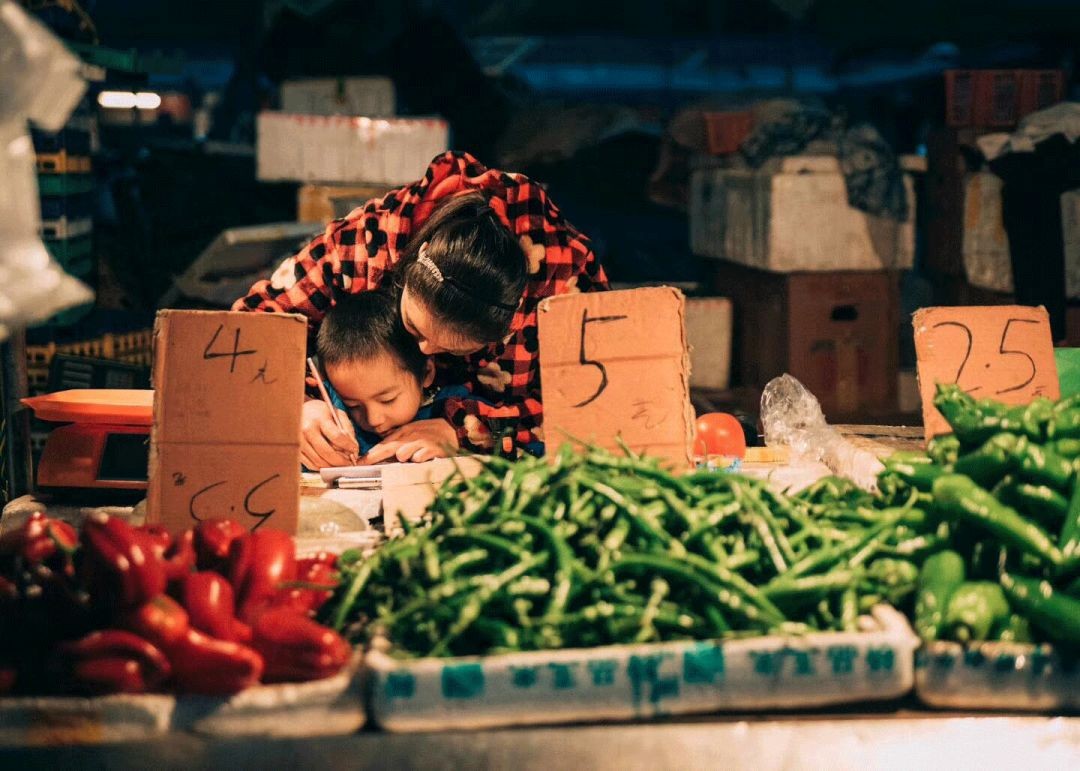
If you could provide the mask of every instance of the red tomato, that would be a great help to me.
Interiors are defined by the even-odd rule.
[[[742,426],[734,416],[726,413],[707,413],[699,416],[696,423],[695,449],[696,453],[703,445],[707,454],[743,458],[746,451],[745,435]]]

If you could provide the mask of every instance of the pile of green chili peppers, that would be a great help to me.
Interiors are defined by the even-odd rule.
[[[359,644],[385,634],[397,656],[450,656],[663,641],[859,629],[859,618],[878,602],[913,605],[920,558],[945,547],[924,510],[915,505],[924,494],[912,488],[906,498],[897,490],[886,502],[837,477],[825,478],[796,496],[779,495],[758,481],[713,471],[674,475],[653,459],[593,449],[582,453],[563,447],[553,459],[486,459],[478,477],[453,476],[440,488],[425,520],[366,559],[348,552],[338,561],[344,577],[333,599],[323,607],[321,619]]]
[[[917,632],[925,640],[948,639],[964,642],[985,640],[1052,641],[1067,650],[1080,650],[1080,484],[1076,473],[1080,462],[1080,398],[1075,397],[1056,402],[1040,398],[1023,407],[1010,407],[989,399],[976,400],[953,385],[939,386],[934,402],[954,432],[931,440],[925,453],[898,453],[890,458],[878,482],[885,497],[908,497],[913,490],[938,524],[935,534],[947,541],[947,547],[928,557],[921,566],[913,618]]]

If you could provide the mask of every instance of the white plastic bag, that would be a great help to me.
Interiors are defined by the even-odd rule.
[[[10,328],[46,319],[60,311],[94,299],[89,287],[68,274],[52,259],[38,236],[40,218],[34,149],[28,131],[28,119],[48,130],[59,131],[85,91],[85,83],[79,74],[79,60],[64,47],[50,31],[9,0],[0,0],[0,181],[0,300],[0,340],[6,339]]]
[[[764,389],[761,400],[761,416],[766,444],[770,446],[784,445],[790,447],[792,459],[823,462],[835,473],[850,479],[865,490],[876,490],[876,477],[884,467],[875,455],[855,446],[827,424],[819,402],[799,381],[790,375],[786,374],[769,382]]]

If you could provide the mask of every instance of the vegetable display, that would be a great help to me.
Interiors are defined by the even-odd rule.
[[[927,515],[910,501],[886,508],[845,480],[828,477],[794,498],[777,494],[758,481],[708,470],[680,477],[663,470],[655,460],[594,450],[578,456],[565,447],[554,459],[486,459],[481,473],[473,479],[455,475],[442,486],[429,510],[430,521],[391,541],[365,561],[347,552],[341,556],[342,583],[319,617],[354,641],[368,641],[384,633],[398,656],[447,656],[641,642],[857,629],[859,617],[877,602],[912,602],[919,571],[913,560],[938,544],[926,533]]]
[[[1080,490],[1076,472],[1080,451],[1080,400],[1073,398],[1056,403],[1040,398],[1025,406],[1011,407],[987,399],[977,400],[953,385],[939,386],[934,403],[955,432],[931,440],[925,453],[897,453],[889,459],[879,481],[883,494],[906,499],[913,491],[940,525],[938,533],[950,547],[926,559],[921,568],[914,618],[916,631],[926,640],[947,639],[963,642],[984,640],[1051,641],[1067,649],[1080,649]]]
[[[122,519],[96,515],[85,522],[80,535],[69,525],[36,512],[20,527],[0,536],[0,693],[90,695],[162,691],[226,696],[258,683],[320,679],[341,671],[352,651],[341,636],[312,619],[337,583],[335,560],[330,554],[297,561],[292,537],[271,530],[251,532],[228,520],[209,520],[175,537],[157,526],[133,527]]]

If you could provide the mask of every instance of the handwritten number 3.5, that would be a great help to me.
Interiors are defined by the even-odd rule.
[[[274,514],[277,509],[271,508],[266,511],[256,511],[251,508],[251,500],[259,490],[281,476],[281,475],[276,473],[271,476],[253,485],[246,494],[243,502],[244,512],[249,516],[259,519],[258,523],[250,529],[255,530]],[[227,483],[227,481],[223,480],[211,484],[201,489],[192,496],[189,502],[189,514],[194,521],[202,521],[206,518],[196,512],[196,503],[201,496]]]

